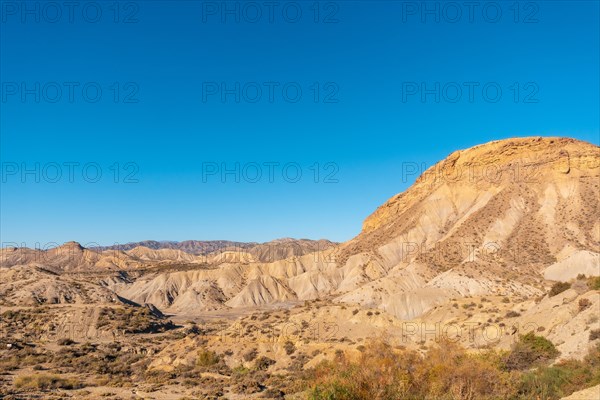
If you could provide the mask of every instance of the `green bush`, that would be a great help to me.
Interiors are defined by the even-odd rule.
[[[597,385],[600,381],[600,347],[596,347],[582,360],[570,360],[562,362],[550,367],[542,367],[533,371],[525,373],[522,377],[519,391],[521,399],[559,399],[583,388]]]
[[[547,367],[543,367],[538,370],[526,373],[522,378],[519,391],[522,398],[541,399],[550,399],[562,397],[563,393],[561,387],[569,382],[567,371],[560,368]]]
[[[519,341],[515,344],[505,360],[505,365],[508,370],[522,370],[545,364],[558,356],[559,352],[551,341],[541,336],[537,336],[532,331],[524,335],[521,335]]]
[[[333,382],[322,387],[317,384],[309,394],[308,397],[309,400],[359,400],[359,398],[353,393],[351,389],[338,382]]]

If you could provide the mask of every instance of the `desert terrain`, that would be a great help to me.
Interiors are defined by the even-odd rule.
[[[411,187],[388,200],[365,219],[361,233],[347,242],[285,238],[265,243],[244,243],[223,241],[145,242],[86,248],[73,241],[47,250],[8,246],[0,251],[0,398],[11,399],[363,399],[598,399],[600,380],[600,147],[569,138],[531,137],[497,141],[454,152],[424,172]]]

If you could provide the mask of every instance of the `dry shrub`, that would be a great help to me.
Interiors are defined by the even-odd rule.
[[[198,356],[196,360],[196,366],[201,367],[209,367],[218,364],[220,360],[220,358],[215,352],[202,349],[197,352]]]
[[[290,341],[286,341],[286,342],[284,345],[284,349],[287,355],[289,355],[293,354],[296,350],[294,343]]]
[[[15,378],[14,384],[15,388],[22,390],[37,390],[41,391],[57,389],[75,389],[81,387],[81,384],[74,380],[60,377],[56,375],[44,374],[35,374],[31,375],[22,375]]]
[[[591,306],[591,304],[592,304],[590,300],[586,298],[581,298],[578,303],[580,313],[582,311],[583,311]]]
[[[408,398],[421,399],[446,399],[467,400],[508,397],[516,391],[513,374],[502,370],[498,367],[500,360],[498,356],[488,356],[468,355],[459,345],[448,342],[443,343],[428,352],[425,358],[413,351],[396,351],[387,343],[380,341],[367,345],[357,362],[350,362],[344,357],[338,358],[337,362],[324,362],[316,370],[309,398],[314,400],[337,399],[345,400],[358,399],[387,400]]]
[[[549,292],[549,297],[552,297],[557,295],[567,290],[571,287],[571,284],[567,282],[556,282],[551,288]]]
[[[272,365],[276,363],[276,361],[269,358],[265,356],[260,356],[255,362],[255,369],[261,371],[266,370]]]
[[[255,348],[254,348],[250,350],[243,355],[243,359],[248,362],[250,362],[254,360],[257,357],[258,353],[257,349]]]
[[[592,277],[590,278],[589,278],[587,283],[589,288],[592,290],[600,290],[600,277]]]

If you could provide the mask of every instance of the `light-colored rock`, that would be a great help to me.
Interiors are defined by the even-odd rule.
[[[570,395],[571,396],[564,397],[560,400],[596,400],[600,399],[600,385],[578,391]]]

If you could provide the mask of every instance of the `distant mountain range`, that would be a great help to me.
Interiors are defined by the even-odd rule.
[[[128,251],[140,247],[156,250],[176,250],[193,255],[208,255],[221,252],[242,252],[250,254],[254,256],[256,260],[266,262],[273,261],[289,257],[300,256],[312,252],[326,250],[338,244],[338,243],[323,239],[318,240],[286,238],[282,238],[271,241],[262,243],[254,242],[241,242],[222,240],[207,241],[189,240],[180,242],[174,241],[157,241],[151,240],[121,244],[91,248],[93,250],[100,251],[113,250]]]
[[[200,240],[172,241],[166,241],[146,240],[138,242],[132,242],[124,244],[117,244],[109,246],[99,246],[91,249],[103,251],[108,250],[115,250],[128,251],[140,246],[155,250],[166,249],[171,249],[183,251],[190,254],[199,255],[204,255],[225,248],[236,248],[245,249],[253,247],[259,244],[255,242],[239,242],[223,240],[199,241]]]
[[[57,272],[73,271],[122,270],[129,270],[149,267],[158,263],[208,265],[215,266],[223,263],[272,262],[289,258],[304,256],[310,253],[327,251],[339,244],[324,239],[318,240],[283,238],[263,243],[250,243],[220,240],[216,241],[201,241],[191,240],[182,242],[170,241],[144,241],[119,245],[96,247],[84,247],[74,241],[46,250],[23,248],[6,248],[0,250],[0,267],[8,267],[18,265],[36,264]]]

